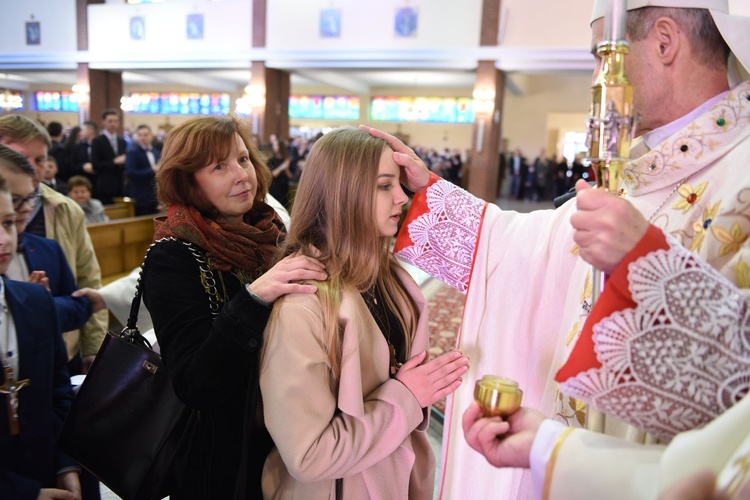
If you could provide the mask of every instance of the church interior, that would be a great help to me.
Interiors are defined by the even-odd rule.
[[[338,127],[371,126],[392,134],[444,167],[447,176],[452,156],[461,166],[453,181],[478,198],[511,211],[524,212],[553,208],[552,199],[571,188],[570,182],[556,187],[554,176],[559,167],[568,179],[585,151],[594,61],[592,54],[590,23],[592,0],[382,0],[374,3],[357,0],[23,0],[0,0],[0,116],[18,114],[41,123],[60,122],[66,133],[89,120],[99,122],[105,110],[114,109],[119,115],[119,133],[134,141],[139,126],[148,125],[159,141],[173,128],[197,116],[234,114],[242,119],[263,147],[281,138],[288,144],[301,144]],[[136,217],[127,197],[106,206],[110,221],[87,227],[102,270],[102,285],[121,279],[138,266],[153,237],[152,217]],[[405,265],[422,289],[430,311],[430,354],[434,357],[453,349],[463,313],[465,296],[416,268]],[[516,151],[531,165],[539,158],[547,167],[525,194],[512,188],[507,160]],[[444,400],[434,404],[429,438],[440,468]],[[728,0],[732,14],[750,16],[750,1]],[[102,499],[120,498],[102,485]],[[111,327],[120,327],[121,319],[110,315]],[[436,481],[435,499],[441,487]]]

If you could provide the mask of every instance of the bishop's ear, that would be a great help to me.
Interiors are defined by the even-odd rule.
[[[649,36],[655,42],[654,46],[656,49],[656,55],[663,65],[669,65],[675,60],[682,46],[682,36],[683,34],[681,29],[674,20],[668,17],[662,17],[656,20]]]

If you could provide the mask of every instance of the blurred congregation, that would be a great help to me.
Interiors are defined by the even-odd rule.
[[[0,0],[0,454],[0,500],[229,499],[661,499],[750,499],[750,179],[743,170],[750,154],[750,7],[742,0],[486,0],[365,3],[349,0]]]

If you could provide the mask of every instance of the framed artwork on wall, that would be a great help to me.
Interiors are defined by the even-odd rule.
[[[204,39],[204,21],[203,14],[189,14],[187,17],[187,38],[195,40]]]
[[[130,18],[130,36],[131,40],[143,40],[145,37],[145,22],[144,17],[140,16],[135,16]]]
[[[40,45],[41,39],[40,21],[31,21],[25,23],[26,45]]]
[[[340,37],[341,31],[341,13],[340,9],[324,9],[320,11],[319,30],[319,36],[327,38],[335,38]]]
[[[396,37],[415,37],[417,33],[418,17],[418,13],[417,8],[411,7],[402,7],[396,9],[395,16],[395,21],[394,25]]]

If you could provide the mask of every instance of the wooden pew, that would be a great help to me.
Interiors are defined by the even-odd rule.
[[[128,197],[115,197],[112,204],[104,205],[104,210],[110,221],[112,220],[135,217],[135,200]]]
[[[153,239],[154,231],[152,215],[113,220],[105,223],[92,224],[87,226],[102,273],[102,284],[104,285],[126,275],[141,264],[146,251]]]

